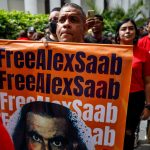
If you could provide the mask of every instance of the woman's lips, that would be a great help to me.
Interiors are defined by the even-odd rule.
[[[132,36],[130,35],[124,35],[124,37],[129,38]]]

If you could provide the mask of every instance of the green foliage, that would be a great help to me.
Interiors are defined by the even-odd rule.
[[[87,5],[91,8],[90,9],[97,11],[96,8],[95,4],[94,4],[93,0],[86,0]]]
[[[115,30],[118,22],[126,18],[131,18],[136,21],[137,26],[139,26],[143,25],[143,24],[146,20],[146,18],[144,14],[142,13],[141,9],[144,5],[142,0],[138,0],[137,2],[131,5],[127,12],[125,12],[125,11],[122,7],[118,6],[116,6],[116,8],[109,10],[107,9],[103,11],[101,15],[104,17],[104,34],[108,35],[106,34],[110,32],[112,33],[115,33]],[[90,8],[90,9],[94,9],[96,13],[98,13],[99,14],[96,8],[96,6],[93,6],[94,4],[93,0],[86,0],[87,3]]]
[[[138,16],[139,15],[141,14],[144,15],[142,14],[141,9],[143,6],[143,0],[140,0],[138,1],[131,6],[128,10],[126,14],[126,17],[130,18],[129,17],[135,20]],[[143,16],[143,17],[144,17],[145,16]]]
[[[28,28],[30,26],[34,26],[37,30],[42,32],[44,28],[47,23],[48,19],[48,16],[44,14],[32,15],[34,14],[27,13],[20,11],[16,11],[16,10],[9,12],[5,10],[0,10],[0,39],[15,39],[17,38],[20,31],[20,30],[24,30]]]

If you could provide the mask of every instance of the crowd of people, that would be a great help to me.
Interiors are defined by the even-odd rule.
[[[137,28],[137,26],[133,19],[127,18],[118,23],[116,30],[115,37],[111,35],[113,37],[111,38],[103,36],[104,26],[104,18],[100,15],[96,14],[91,18],[87,18],[83,10],[79,5],[72,3],[68,3],[60,8],[55,8],[52,10],[48,19],[48,24],[45,29],[45,34],[38,33],[34,27],[30,27],[25,31],[21,31],[19,36],[17,40],[40,40],[50,42],[70,42],[87,43],[110,44],[114,43],[116,44],[129,45],[133,45],[133,55],[132,72],[130,89],[128,106],[126,124],[124,146],[124,150],[134,150],[135,131],[139,124],[141,119],[147,120],[150,116],[150,19],[148,19],[145,29],[141,31],[141,28]],[[148,141],[150,144],[150,123],[148,120]]]

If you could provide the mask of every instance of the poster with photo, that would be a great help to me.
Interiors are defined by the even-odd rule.
[[[131,76],[132,52],[132,46],[110,45],[75,43],[56,43],[50,42],[46,47],[42,42],[26,41],[0,40],[0,112],[2,121],[13,141],[15,150],[38,150],[43,148],[47,148],[62,150],[66,149],[71,150],[79,149],[86,150],[121,150],[123,147],[123,143],[129,91]]]

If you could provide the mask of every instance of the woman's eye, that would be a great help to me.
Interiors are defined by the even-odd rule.
[[[134,27],[130,27],[129,30],[134,30]]]
[[[126,29],[127,28],[122,28],[121,31],[125,31]]]

